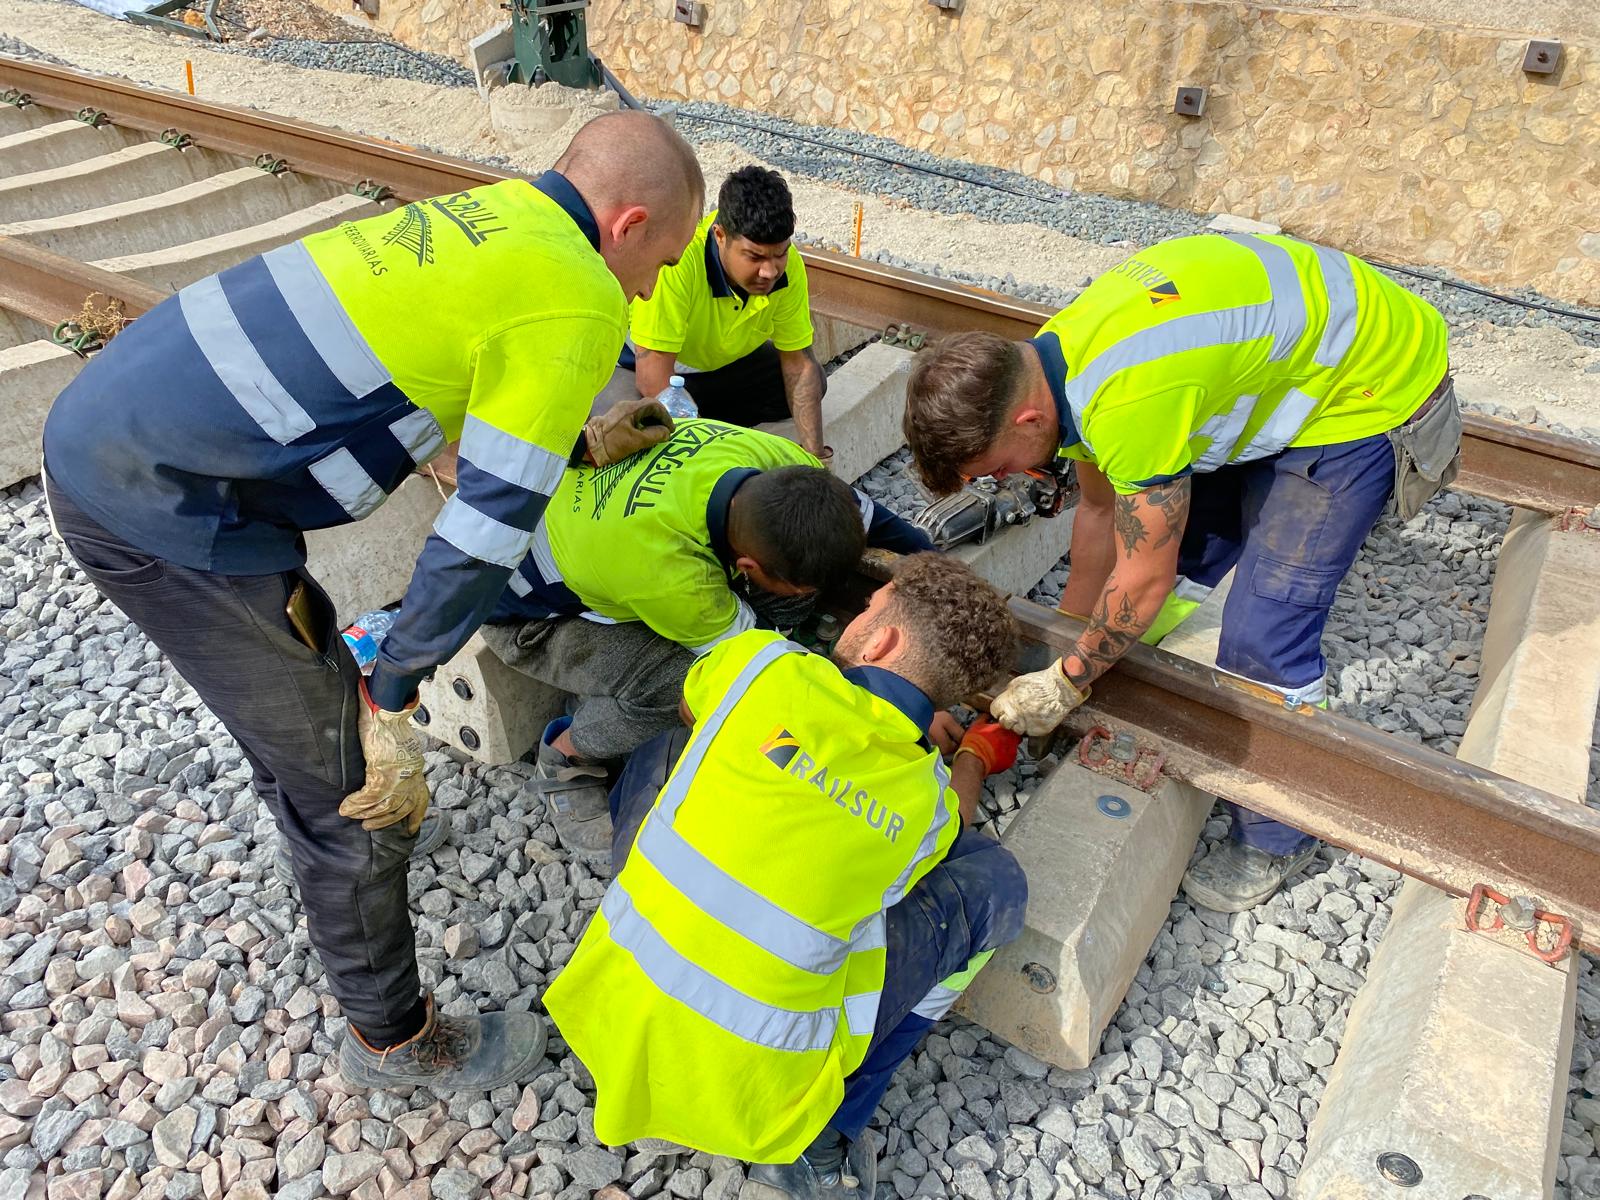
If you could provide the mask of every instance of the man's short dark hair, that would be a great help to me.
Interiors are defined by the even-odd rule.
[[[1016,627],[1004,597],[961,560],[929,551],[901,559],[893,575],[894,592],[882,619],[905,627],[912,644],[904,672],[927,693],[936,707],[945,707],[971,696],[1013,665],[1016,653]]]
[[[775,245],[792,238],[796,222],[791,194],[783,178],[774,171],[751,164],[731,173],[720,187],[717,221],[727,235],[745,238],[760,245]]]
[[[961,467],[985,455],[997,441],[1022,379],[1023,355],[1019,344],[991,333],[969,332],[947,336],[916,356],[909,376],[903,429],[924,485],[936,495],[953,493],[962,486]]]
[[[764,570],[795,587],[822,590],[837,584],[858,564],[866,544],[860,506],[852,489],[825,468],[797,465],[763,471],[743,484],[736,494],[737,522],[742,544]]]

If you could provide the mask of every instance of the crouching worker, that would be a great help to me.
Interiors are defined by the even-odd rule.
[[[754,1163],[745,1195],[764,1197],[872,1197],[877,1163],[863,1133],[894,1073],[994,950],[1021,933],[1026,881],[1010,852],[970,828],[985,775],[1011,766],[1019,739],[987,721],[968,731],[948,770],[929,738],[938,710],[988,683],[1013,658],[1015,631],[1002,597],[960,561],[924,553],[908,559],[840,638],[831,661],[768,632],[750,631],[722,643],[695,663],[684,688],[685,715],[694,727],[662,735],[635,753],[612,795],[617,877],[545,1004],[565,1039],[596,1079],[595,1134],[612,1146],[651,1136]]]

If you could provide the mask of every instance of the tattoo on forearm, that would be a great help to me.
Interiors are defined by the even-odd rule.
[[[1164,520],[1164,529],[1151,548],[1159,548],[1180,537],[1186,524],[1190,500],[1191,487],[1189,479],[1185,478],[1147,489],[1144,495],[1147,504],[1159,511]]]
[[[1074,650],[1064,659],[1067,676],[1081,691],[1113,665],[1143,633],[1137,607],[1130,593],[1116,591],[1115,600],[1110,592],[1102,596]],[[1115,616],[1110,615],[1113,602],[1116,609]]]
[[[1132,556],[1138,547],[1148,536],[1148,532],[1139,513],[1134,496],[1124,496],[1119,494],[1115,498],[1113,506],[1113,525],[1115,533],[1122,545],[1125,556]]]

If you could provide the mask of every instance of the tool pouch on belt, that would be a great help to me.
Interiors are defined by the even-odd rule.
[[[1387,433],[1395,452],[1394,498],[1399,519],[1409,521],[1432,498],[1455,478],[1459,470],[1462,420],[1451,377],[1447,376],[1416,417]]]

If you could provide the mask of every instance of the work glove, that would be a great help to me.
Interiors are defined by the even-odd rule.
[[[668,440],[674,429],[673,420],[663,405],[655,399],[640,398],[619,402],[601,414],[590,419],[583,428],[588,459],[597,467],[607,466]]]
[[[957,756],[964,753],[973,755],[983,764],[986,776],[1009,770],[1015,763],[1021,739],[1020,735],[1005,728],[996,721],[979,719],[965,732],[957,752]]]
[[[1049,733],[1071,712],[1087,700],[1088,692],[1079,690],[1065,675],[1062,662],[1058,661],[1043,670],[1016,676],[991,703],[990,710],[996,721],[1013,732],[1033,736]]]
[[[338,809],[342,816],[361,821],[365,830],[372,831],[404,822],[407,835],[416,836],[430,801],[425,775],[425,764],[420,739],[410,719],[418,701],[397,712],[381,709],[371,700],[364,678],[359,685],[361,704],[358,729],[366,764],[366,782],[360,790],[348,795]]]

